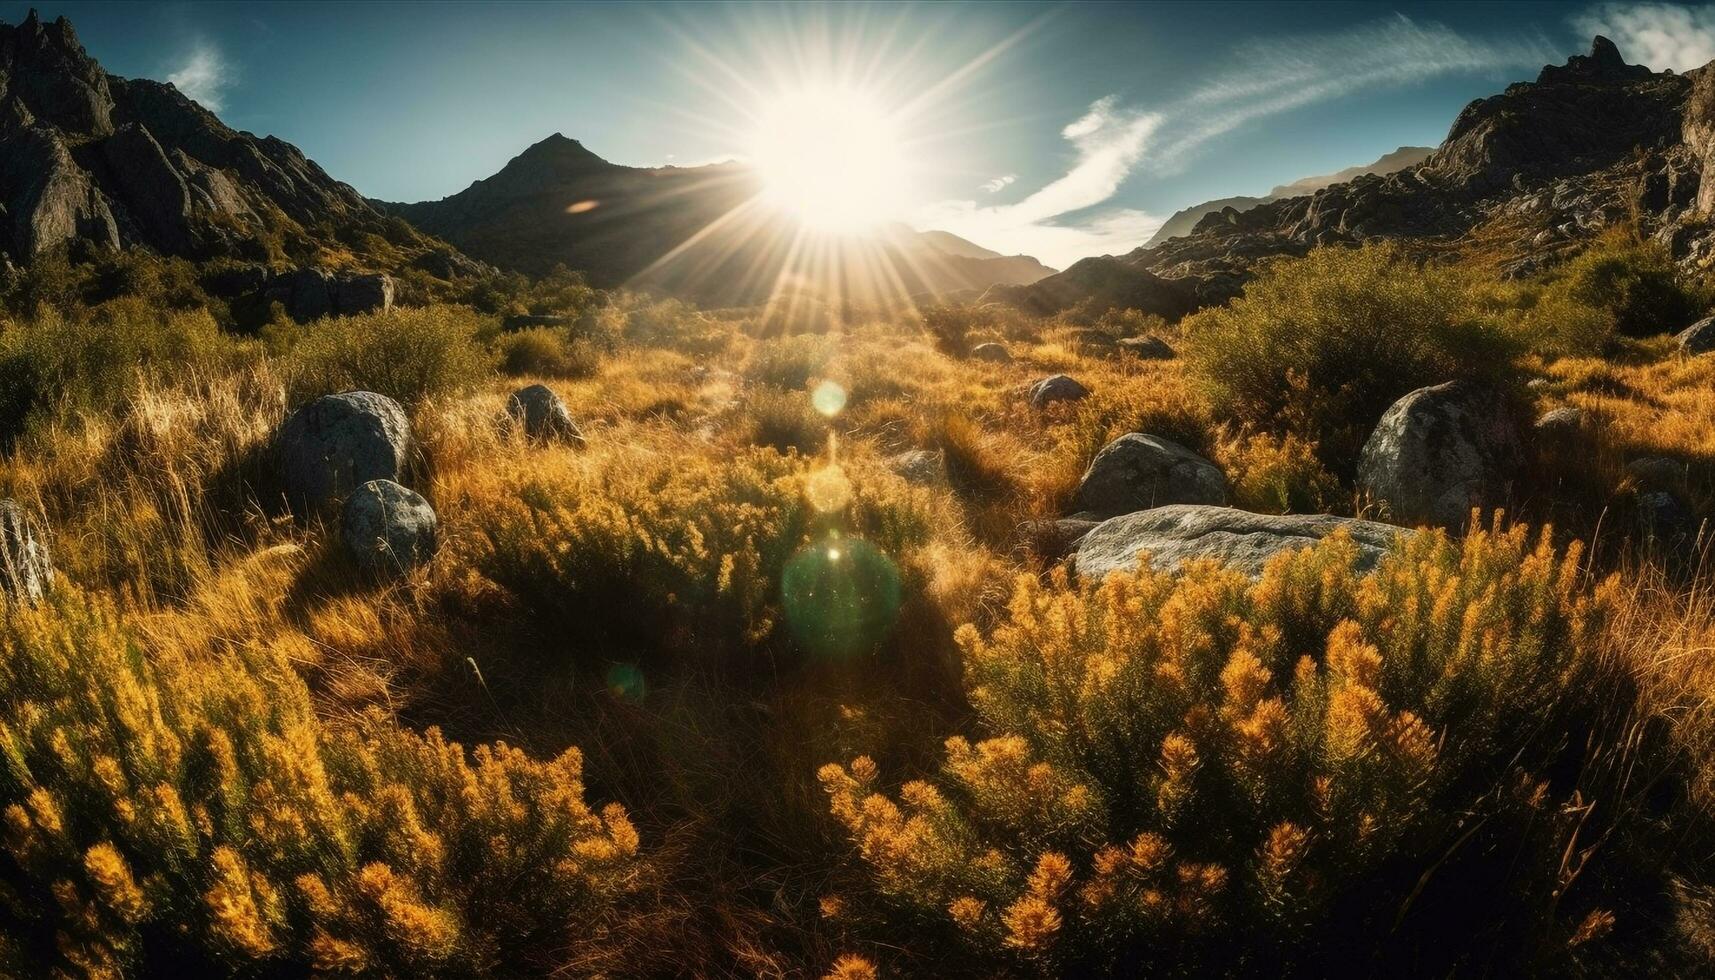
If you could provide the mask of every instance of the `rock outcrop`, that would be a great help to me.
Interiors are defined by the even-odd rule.
[[[1358,477],[1359,487],[1395,521],[1461,530],[1468,523],[1473,508],[1491,508],[1504,505],[1523,456],[1516,416],[1503,394],[1473,382],[1458,381],[1419,389],[1402,397],[1385,413],[1363,448]]]
[[[1687,356],[1698,356],[1715,352],[1715,315],[1698,321],[1676,335],[1680,351]]]
[[[1282,552],[1310,547],[1336,532],[1344,531],[1357,547],[1359,570],[1370,571],[1407,530],[1389,524],[1327,515],[1262,515],[1219,506],[1172,505],[1115,517],[1100,524],[1083,536],[1075,556],[1075,569],[1081,577],[1096,578],[1137,569],[1141,554],[1147,553],[1155,570],[1172,571],[1189,561],[1212,558],[1253,577],[1260,576],[1269,559]]]
[[[391,276],[384,274],[336,274],[320,268],[310,267],[270,275],[259,292],[265,302],[278,302],[294,320],[307,321],[330,315],[355,315],[390,310],[395,302],[395,285]]]
[[[292,507],[307,513],[328,508],[362,485],[375,480],[399,481],[405,471],[413,443],[408,417],[401,406],[391,398],[372,392],[354,391],[321,397],[292,413],[279,430],[276,447],[283,484]]]
[[[341,539],[348,553],[359,566],[370,573],[397,576],[428,561],[437,547],[438,519],[432,507],[421,495],[391,480],[380,479],[364,483],[349,496],[342,510]]]
[[[1173,441],[1155,435],[1131,433],[1114,440],[1097,453],[1080,482],[1071,509],[1107,517],[1173,504],[1200,504],[1225,505],[1229,491],[1226,477],[1214,464]]]
[[[22,506],[10,498],[0,500],[0,594],[7,603],[34,604],[44,598],[55,579],[55,571],[46,536]]]

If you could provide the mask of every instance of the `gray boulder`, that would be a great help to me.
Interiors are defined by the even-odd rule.
[[[391,276],[379,273],[354,275],[336,279],[333,283],[333,298],[334,308],[340,315],[356,315],[388,311],[393,307],[395,298],[395,285]]]
[[[1715,352],[1715,316],[1711,316],[1694,323],[1676,335],[1681,351],[1688,356],[1696,356]]]
[[[341,527],[342,541],[354,561],[367,571],[384,574],[400,574],[427,561],[434,554],[439,521],[433,509],[421,495],[393,481],[382,479],[365,483],[352,493],[344,505]]]
[[[1013,359],[1009,351],[1004,345],[994,342],[989,342],[978,345],[970,350],[971,359],[995,363],[1007,363]]]
[[[1259,577],[1268,560],[1279,553],[1310,547],[1339,530],[1347,531],[1359,549],[1358,568],[1365,573],[1373,569],[1399,536],[1413,534],[1410,530],[1382,523],[1327,515],[1261,515],[1224,507],[1183,504],[1150,509],[1109,519],[1088,532],[1079,543],[1074,562],[1078,575],[1099,579],[1115,572],[1136,569],[1140,553],[1148,553],[1154,569],[1171,572],[1190,560],[1213,558],[1252,577]]]
[[[582,434],[572,419],[564,402],[552,389],[542,384],[534,384],[514,392],[508,399],[507,409],[510,416],[521,425],[527,436],[538,439],[566,439],[582,441]]]
[[[13,499],[0,499],[0,592],[8,602],[37,603],[45,596],[55,577],[50,551],[45,536],[24,509]]]
[[[1360,488],[1385,507],[1390,518],[1405,523],[1434,525],[1459,530],[1466,525],[1472,508],[1503,505],[1523,456],[1516,420],[1504,394],[1470,382],[1458,381],[1419,389],[1404,396],[1387,410],[1363,449],[1358,478]]]
[[[1030,405],[1037,410],[1043,410],[1058,402],[1081,400],[1089,395],[1089,390],[1083,385],[1069,376],[1062,374],[1048,377],[1033,384],[1029,390]]]
[[[1165,341],[1153,336],[1122,338],[1117,345],[1119,350],[1144,360],[1165,360],[1175,358],[1176,352]]]
[[[944,454],[939,452],[921,449],[906,451],[889,457],[886,462],[889,467],[906,481],[913,484],[931,486],[945,483],[947,478]]]
[[[1074,509],[1108,517],[1178,503],[1223,505],[1227,502],[1228,484],[1224,474],[1209,461],[1171,440],[1149,434],[1129,433],[1111,442],[1096,454],[1081,481],[1073,502]]]
[[[392,399],[372,392],[356,391],[321,397],[293,413],[282,426],[277,442],[280,471],[288,498],[294,507],[309,511],[326,508],[362,484],[375,480],[398,480],[403,474],[412,445],[409,421],[402,407]]]

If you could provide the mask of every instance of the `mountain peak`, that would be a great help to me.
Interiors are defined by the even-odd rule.
[[[1632,79],[1649,77],[1652,73],[1648,66],[1627,64],[1615,43],[1605,36],[1597,35],[1593,38],[1589,55],[1572,55],[1565,66],[1545,66],[1538,78],[1538,83],[1575,81],[1582,82]]]

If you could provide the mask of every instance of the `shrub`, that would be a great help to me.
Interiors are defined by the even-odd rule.
[[[745,392],[737,409],[744,428],[746,441],[756,445],[771,447],[783,453],[792,450],[809,455],[817,454],[828,444],[828,421],[814,410],[808,397],[802,392],[787,391],[768,385],[752,386]]]
[[[568,340],[563,330],[552,327],[534,327],[506,334],[499,341],[501,371],[510,376],[537,376],[567,378],[584,378],[594,376],[599,369],[600,355],[593,342],[581,339]]]
[[[1263,430],[1295,433],[1320,446],[1325,464],[1339,473],[1351,473],[1366,436],[1389,405],[1410,390],[1459,378],[1505,376],[1518,350],[1509,333],[1475,310],[1465,277],[1455,270],[1415,264],[1389,245],[1369,245],[1359,249],[1317,248],[1304,258],[1269,263],[1241,297],[1225,307],[1204,311],[1185,321],[1190,366],[1208,391],[1217,411]]]
[[[480,382],[491,371],[491,360],[478,334],[486,325],[471,309],[452,306],[433,306],[322,320],[303,328],[288,355],[293,402],[299,402],[330,393],[355,389],[371,390],[408,403],[456,392]]]
[[[283,654],[265,647],[211,641],[207,657],[190,657],[169,646],[148,650],[113,607],[64,587],[44,607],[10,613],[0,627],[0,741],[8,763],[0,771],[0,932],[9,938],[13,975],[126,975],[158,968],[184,974],[367,972],[381,975],[479,973],[556,949],[578,928],[593,929],[604,902],[625,890],[636,871],[637,834],[617,805],[596,813],[585,806],[578,751],[540,762],[502,744],[466,751],[432,731],[420,736],[375,717],[348,729],[323,725]]]
[[[950,357],[961,358],[968,355],[972,346],[970,335],[975,323],[975,311],[968,307],[956,306],[934,306],[923,309],[920,314],[925,329],[928,333],[935,348]]]
[[[1291,434],[1278,438],[1264,432],[1238,442],[1222,455],[1231,486],[1233,505],[1246,510],[1270,513],[1316,513],[1328,511],[1340,497],[1340,484],[1320,463],[1313,445]]]
[[[834,353],[834,345],[828,337],[816,334],[805,334],[758,341],[745,364],[744,373],[748,379],[787,389],[805,389],[811,380],[822,375]]]
[[[864,540],[890,564],[909,569],[907,558],[946,518],[937,514],[927,491],[851,467],[807,471],[803,460],[766,449],[747,449],[717,460],[686,446],[634,445],[585,467],[535,460],[478,493],[482,500],[473,561],[483,572],[521,597],[529,607],[584,637],[639,650],[695,654],[699,661],[716,664],[723,655],[763,647],[794,614],[816,615],[815,600],[795,611],[787,608],[796,597],[784,583],[791,563],[813,542]],[[846,639],[865,649],[881,637],[855,634]],[[837,601],[838,587],[822,595]]]
[[[1288,972],[1293,961],[1328,956],[1316,973],[1362,961],[1385,973],[1390,949],[1414,972],[1449,973],[1469,950],[1518,949],[1525,938],[1564,943],[1571,928],[1548,928],[1548,919],[1601,914],[1564,889],[1562,857],[1574,837],[1605,832],[1589,824],[1574,780],[1597,769],[1604,734],[1591,684],[1608,680],[1602,699],[1627,690],[1594,647],[1615,600],[1613,582],[1586,593],[1576,548],[1561,557],[1520,528],[1451,541],[1439,533],[1420,534],[1367,579],[1354,572],[1355,547],[1340,535],[1314,549],[1275,559],[1257,584],[1211,563],[1192,564],[1180,577],[1143,570],[1095,584],[1019,577],[1006,621],[986,637],[967,625],[957,635],[984,740],[949,739],[941,776],[882,793],[878,766],[867,758],[821,770],[834,815],[850,833],[880,895],[891,942],[902,944],[916,916],[945,924],[981,956],[1054,974]]]
[[[1634,235],[1614,233],[1605,237],[1570,263],[1559,280],[1550,289],[1579,304],[1612,313],[1615,329],[1626,335],[1641,336],[1677,331],[1702,316],[1710,302],[1709,290],[1695,288],[1683,282],[1666,248],[1656,242],[1638,240]]]

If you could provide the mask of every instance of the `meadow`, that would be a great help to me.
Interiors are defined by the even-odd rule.
[[[1642,522],[1640,457],[1679,461],[1665,486],[1699,520],[1715,513],[1715,356],[1685,357],[1665,334],[1706,313],[1715,294],[1649,245],[1615,231],[1570,265],[1524,282],[1382,246],[1322,250],[1271,266],[1235,303],[1171,324],[1127,310],[1078,309],[1047,319],[975,304],[864,311],[794,292],[761,309],[715,310],[585,287],[574,274],[403,287],[404,309],[302,324],[211,300],[188,263],[132,257],[93,267],[41,262],[11,284],[0,319],[0,486],[46,528],[60,576],[49,597],[0,621],[0,973],[82,975],[1028,976],[1698,972],[1714,960],[1715,599],[1700,537],[1669,542]],[[1384,409],[1408,390],[1460,377],[1498,385],[1529,415],[1581,408],[1573,431],[1537,439],[1510,508],[1403,541],[1367,576],[1344,536],[1274,560],[1258,581],[1208,562],[1087,582],[1067,573],[1057,528],[1094,453],[1129,431],[1166,436],[1221,466],[1238,508],[1269,513],[1374,514],[1353,481],[1358,449]],[[403,578],[380,581],[352,565],[329,518],[290,512],[272,444],[287,413],[317,396],[353,388],[398,398],[416,435],[409,476],[442,521],[438,552]],[[507,394],[537,382],[563,397],[583,439],[534,441],[507,423]],[[1029,385],[1064,372],[1090,389],[1084,400],[1032,408]],[[1115,342],[1157,336],[1178,356],[1147,360]],[[507,332],[503,318],[526,312],[561,320]]]

